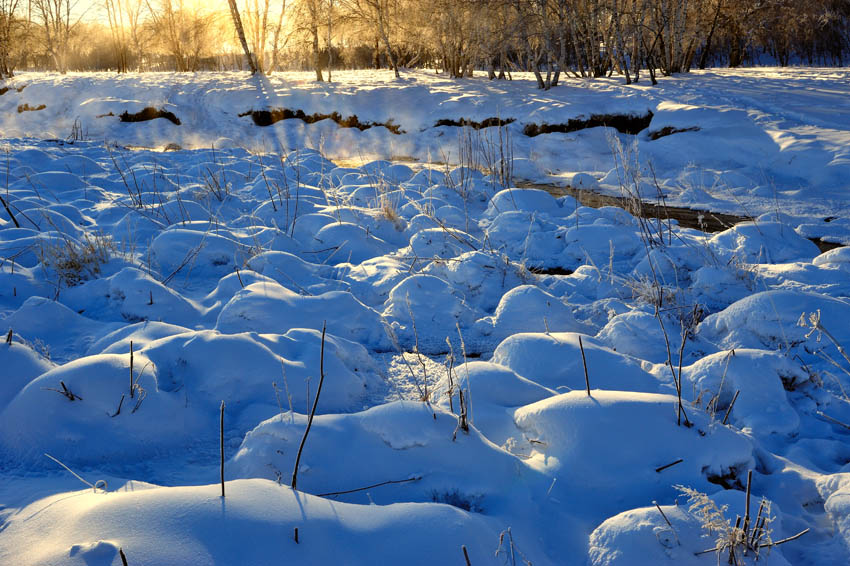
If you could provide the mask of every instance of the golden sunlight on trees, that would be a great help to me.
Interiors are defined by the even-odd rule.
[[[287,69],[313,69],[317,81],[331,80],[333,68],[389,68],[398,78],[404,68],[431,68],[457,79],[485,70],[491,79],[510,79],[512,71],[532,71],[541,90],[557,86],[563,74],[592,78],[619,75],[627,83],[690,71],[694,67],[746,65],[756,63],[842,65],[850,51],[850,3],[845,0],[547,0],[249,0],[227,0],[210,4],[191,0],[0,0],[0,77],[8,76],[16,69],[145,71],[154,70],[197,71],[239,69],[267,73]]]
[[[12,60],[14,57],[14,45],[19,39],[18,35],[23,22],[16,17],[17,10],[20,0],[0,0],[0,80],[11,76],[13,68]]]

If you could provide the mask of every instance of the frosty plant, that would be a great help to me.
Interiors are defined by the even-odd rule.
[[[102,490],[105,493],[108,487],[107,481],[102,479],[97,480],[94,484],[91,483],[75,472],[65,464],[56,458],[44,452],[44,456],[55,462],[79,480],[91,488],[96,493],[98,489]]]
[[[128,164],[125,156],[120,154],[124,163],[125,168],[121,168],[109,144],[106,144],[105,147],[107,151],[115,169],[119,175],[124,186],[127,192],[133,207],[141,209],[145,207],[142,196],[142,189],[138,182],[134,169]],[[125,172],[125,169],[129,173],[131,180]],[[133,186],[130,185],[130,179],[133,183]]]
[[[718,556],[718,563],[723,555],[727,555],[728,563],[734,565],[743,564],[744,551],[748,548],[749,538],[742,527],[740,515],[733,526],[726,518],[724,514],[729,506],[725,505],[719,507],[708,495],[691,488],[679,485],[675,487],[688,498],[689,511],[700,523],[702,528],[710,535],[716,536],[716,547],[696,554],[716,552]],[[759,508],[763,512],[766,504],[768,508],[768,513],[760,520],[762,527],[759,539],[770,540],[769,517],[769,504],[763,501]]]
[[[513,168],[514,156],[513,141],[506,124],[511,122],[497,118],[497,133],[492,133],[492,127],[474,127],[468,123],[459,129],[457,147],[457,168],[452,176],[451,159],[444,153],[442,159],[445,164],[445,183],[462,197],[467,218],[467,230],[469,232],[467,203],[470,197],[472,178],[468,171],[476,170],[492,176],[494,184],[501,189],[509,189],[513,184]]]
[[[461,430],[465,433],[469,433],[469,424],[471,421],[471,413],[470,409],[471,401],[471,388],[469,376],[469,368],[465,344],[459,323],[455,322],[464,362],[464,367],[466,371],[466,394],[464,395],[462,384],[458,390],[460,409],[459,421],[453,435],[453,441],[456,437],[457,431]],[[455,354],[451,351],[452,359]]]
[[[219,202],[223,202],[229,196],[232,189],[232,184],[227,180],[223,168],[218,175],[208,168],[202,173],[204,185],[207,193],[213,197]]]
[[[745,513],[744,517],[737,516],[734,525],[725,516],[728,505],[718,506],[708,495],[689,487],[678,485],[674,487],[688,498],[689,511],[699,522],[709,535],[716,535],[714,548],[694,553],[698,555],[716,551],[719,560],[725,556],[728,564],[735,566],[742,566],[746,564],[760,561],[762,548],[768,551],[774,547],[796,539],[807,533],[808,528],[790,537],[774,542],[771,538],[770,524],[774,519],[771,515],[771,502],[762,497],[755,519],[751,515],[751,494],[752,470],[749,470],[747,479]]]
[[[611,149],[621,192],[628,203],[625,209],[633,215],[639,226],[641,239],[648,248],[664,248],[664,225],[661,220],[647,218],[643,208],[643,196],[641,192],[642,177],[636,141],[624,146],[619,138],[611,133],[608,137],[608,142]],[[656,187],[659,199],[663,202],[663,194],[656,180]]]
[[[468,370],[466,359],[464,353],[464,363],[467,373],[466,387],[467,385],[466,397],[464,393],[463,382],[458,384],[457,390],[459,405],[458,425],[453,433],[453,440],[455,440],[457,435],[458,430],[469,433],[468,410],[469,389]],[[455,390],[455,382],[453,374],[455,358],[454,350],[450,340],[447,336],[446,341],[449,351],[446,358],[449,386],[447,393],[450,405],[450,411],[454,414],[453,398]]]
[[[500,188],[507,189],[513,187],[513,168],[514,154],[513,141],[507,125],[498,125],[495,139],[491,128],[484,129],[484,136],[479,132],[480,153],[486,169],[494,177]]]
[[[813,334],[817,333],[816,339],[819,343],[821,336],[826,336],[836,347],[843,358],[850,364],[850,356],[842,345],[838,341],[821,323],[821,314],[819,308],[816,312],[808,313],[803,312],[798,322],[799,326],[811,328],[805,336],[808,340]],[[822,350],[814,352],[828,362],[850,377],[850,369],[843,366]],[[850,429],[850,425],[835,419],[817,410],[818,414],[828,420],[845,428]],[[847,394],[843,386],[839,380],[835,378],[838,385],[846,399],[848,398]]]
[[[813,334],[817,333],[816,341],[820,342],[821,336],[826,336],[835,346],[844,359],[850,364],[850,356],[842,345],[838,341],[821,323],[821,313],[819,308],[816,312],[808,313],[803,312],[798,322],[799,326],[811,328],[806,335],[806,339],[810,338]],[[846,373],[850,376],[850,371],[844,368],[840,368]]]
[[[405,298],[408,311],[410,318],[415,340],[414,347],[414,353],[422,369],[424,390],[420,390],[421,400],[427,403],[430,401],[430,394],[428,390],[428,383],[427,368],[420,351],[418,333],[415,320],[410,302],[409,292]],[[417,381],[417,388],[419,387]]]
[[[60,284],[70,287],[78,285],[82,282],[99,276],[103,264],[107,263],[110,257],[116,250],[115,244],[110,236],[99,233],[92,236],[85,234],[83,241],[78,241],[70,237],[62,235],[61,241],[49,240],[42,241],[39,253],[39,258],[43,265],[56,273]]]
[[[515,543],[510,527],[501,532],[499,538],[499,545],[495,553],[496,558],[502,557],[504,564],[511,566],[516,566],[520,564],[524,566],[531,566],[532,562],[521,552]]]
[[[404,230],[404,223],[400,216],[399,216],[396,204],[384,194],[380,198],[380,214],[394,225],[395,228],[399,231]]]

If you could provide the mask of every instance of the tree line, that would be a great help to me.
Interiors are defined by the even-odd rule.
[[[844,65],[850,50],[850,0],[274,0],[226,0],[209,5],[190,0],[96,0],[97,5],[82,4],[83,0],[0,0],[0,79],[11,76],[15,69],[58,70],[183,71],[247,69],[264,74],[287,69],[313,69],[317,80],[331,80],[334,68],[391,68],[398,77],[404,68],[430,68],[459,79],[483,71],[492,79],[510,79],[512,71],[532,71],[541,90],[556,86],[563,75],[583,77],[622,76],[627,84],[647,76],[654,84],[657,74],[669,75],[709,66],[737,66],[754,63],[824,65]]]

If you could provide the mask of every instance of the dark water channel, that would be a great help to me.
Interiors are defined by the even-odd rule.
[[[532,188],[544,190],[556,197],[569,195],[579,201],[582,205],[594,208],[600,208],[606,206],[613,206],[621,208],[634,215],[638,215],[645,218],[669,219],[676,220],[681,227],[696,229],[708,233],[716,233],[727,229],[739,223],[753,220],[752,217],[735,215],[666,205],[643,201],[638,208],[629,198],[601,194],[589,190],[551,184],[541,184],[525,182],[517,182],[516,187],[521,188]],[[842,244],[824,241],[819,238],[809,238],[817,246],[822,253],[842,246]]]
[[[677,220],[679,226],[698,230],[707,233],[715,233],[720,232],[742,222],[753,221],[751,217],[667,205],[642,201],[638,210],[629,198],[602,194],[589,190],[554,184],[533,183],[526,181],[515,181],[515,187],[541,189],[556,197],[571,196],[577,200],[584,206],[599,208],[606,206],[613,206],[624,209],[633,215],[645,218],[652,218]],[[842,244],[825,241],[820,238],[809,238],[819,249],[821,253],[844,246]],[[415,168],[425,165],[413,157],[393,156],[389,160],[394,163],[400,163]],[[367,161],[347,159],[334,161],[338,166],[362,166]],[[430,165],[446,165],[442,163],[433,163]]]

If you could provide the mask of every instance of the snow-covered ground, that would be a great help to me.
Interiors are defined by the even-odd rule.
[[[702,71],[660,80],[658,88],[644,81],[626,87],[621,78],[587,80],[564,77],[561,86],[546,92],[533,88],[531,75],[516,74],[514,81],[489,81],[483,76],[455,81],[426,71],[406,72],[402,80],[393,80],[391,72],[338,72],[334,83],[315,83],[309,73],[283,73],[260,79],[232,73],[115,75],[22,73],[5,85],[9,90],[0,97],[0,132],[6,137],[67,138],[75,128],[88,138],[157,149],[174,143],[184,148],[239,147],[262,151],[315,148],[331,159],[361,162],[402,157],[424,163],[458,162],[459,137],[454,127],[434,127],[441,120],[516,120],[508,125],[517,179],[573,185],[576,173],[586,174],[584,185],[619,194],[621,182],[615,165],[620,153],[605,127],[531,137],[522,134],[528,124],[560,124],[594,115],[653,115],[650,126],[638,136],[625,136],[620,142],[642,179],[641,196],[655,201],[662,192],[668,204],[752,216],[774,211],[795,216],[789,222],[807,236],[850,244],[850,181],[850,71],[844,69],[758,68]],[[361,122],[396,124],[402,133],[395,135],[383,127],[339,129],[330,119],[309,125],[299,120],[287,120],[268,127],[257,127],[245,112],[283,107],[304,112],[358,117]],[[119,122],[121,112],[136,113],[147,106],[172,111],[181,124],[159,119],[141,124]],[[474,137],[476,142],[500,146],[492,128]],[[649,134],[666,128],[697,129],[652,140]]]
[[[850,70],[754,69],[706,72],[662,80],[659,87],[573,79],[546,93],[528,81],[449,80],[419,71],[395,83],[385,72],[337,73],[338,83],[320,86],[301,73],[249,80],[243,75],[18,75],[0,97],[0,331],[11,331],[0,357],[0,564],[112,565],[128,564],[466,564],[496,564],[577,565],[710,564],[728,560],[730,539],[738,564],[846,565],[850,557],[850,363],[839,348],[850,345],[850,247],[821,253],[809,237],[850,244]],[[618,207],[591,208],[457,163],[495,168],[512,146],[515,177],[655,200],[660,189],[667,203],[755,217],[716,235],[635,217]],[[604,127],[526,137],[526,125],[559,124],[596,114],[641,116],[653,112],[648,128],[634,136]],[[289,119],[264,128],[239,113],[282,107],[397,125],[406,133]],[[441,119],[482,119],[515,119],[503,129],[434,126]],[[152,106],[179,117],[124,124],[117,116]],[[224,406],[225,498],[218,483],[221,402]],[[289,487],[312,405],[317,409],[301,455],[296,491]],[[698,129],[653,139],[664,128]]]

